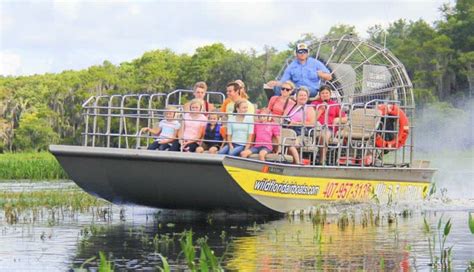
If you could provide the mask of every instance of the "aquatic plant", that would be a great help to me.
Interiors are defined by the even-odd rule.
[[[113,269],[112,262],[108,260],[108,259],[104,252],[100,251],[99,252],[99,256],[100,256],[99,260],[99,264],[98,271],[101,272],[109,272],[113,271]]]
[[[207,243],[207,238],[206,240],[202,240],[198,243],[201,249],[199,263],[199,270],[202,271],[214,271],[223,270],[220,265],[219,262],[218,258],[214,255],[214,253],[210,248]]]
[[[430,197],[434,196],[437,190],[436,184],[434,181],[432,184],[431,182],[430,190],[428,194],[428,197]]]
[[[182,236],[180,240],[181,250],[182,248],[182,253],[184,254],[187,264],[189,268],[190,269],[194,271],[196,269],[195,262],[195,251],[193,243],[193,237],[192,239],[193,234],[192,231],[185,231]]]
[[[347,212],[343,212],[339,217],[337,222],[337,226],[342,230],[345,230],[348,225],[349,227],[349,218],[347,214]]]
[[[166,234],[156,234],[153,239],[152,242],[155,252],[163,251],[161,250],[163,249],[167,250],[169,246],[169,245],[174,243],[174,236],[170,236],[167,232]]]
[[[441,216],[439,220],[437,225],[436,232],[432,230],[430,225],[427,221],[425,216],[424,221],[424,232],[428,235],[433,235],[428,237],[428,244],[430,256],[431,265],[436,269],[440,266],[443,271],[451,269],[451,254],[453,246],[449,247],[446,247],[446,240],[450,233],[452,225],[450,219],[445,223],[443,228],[443,217]],[[438,242],[439,257],[436,255],[436,238]]]
[[[186,260],[188,267],[192,271],[197,271],[199,267],[199,271],[223,271],[223,270],[220,264],[220,260],[216,257],[214,253],[210,248],[207,243],[207,237],[197,239],[197,244],[200,249],[199,261],[198,266],[195,261],[196,255],[195,248],[193,244],[193,234],[191,230],[183,232],[180,242],[181,248]]]
[[[321,225],[316,225],[314,229],[315,229],[315,232],[313,237],[313,241],[314,241],[319,244],[321,244],[322,240],[322,229]]]
[[[327,213],[326,209],[320,208],[315,209],[315,212],[311,212],[310,215],[311,220],[314,226],[315,225],[324,225],[326,222],[327,217]]]
[[[473,218],[471,213],[469,213],[468,223],[469,227],[471,233],[474,234],[474,218]]]
[[[65,190],[18,192],[4,191],[0,192],[0,209],[3,209],[5,216],[6,223],[12,224],[17,223],[23,213],[28,212],[30,218],[24,218],[34,221],[43,216],[42,210],[47,209],[47,213],[50,217],[50,224],[54,224],[56,221],[65,216],[65,214],[72,215],[77,212],[82,212],[91,211],[94,216],[102,217],[106,215],[111,215],[110,211],[104,212],[104,209],[97,208],[107,204],[107,202],[92,196],[80,190],[72,189]]]
[[[163,255],[159,254],[158,255],[160,258],[162,262],[163,267],[158,267],[158,269],[162,272],[169,272],[171,271],[170,266],[167,260]]]
[[[408,209],[404,209],[401,214],[403,218],[407,218],[411,216],[412,216],[412,210]]]
[[[396,222],[396,214],[395,214],[391,212],[390,211],[387,215],[387,223],[390,225]]]
[[[33,152],[29,153],[10,153],[0,154],[0,180],[16,180],[20,179],[37,180],[45,180],[68,179],[68,176],[52,154],[48,152]]]

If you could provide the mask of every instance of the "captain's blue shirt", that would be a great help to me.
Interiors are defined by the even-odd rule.
[[[321,62],[315,59],[316,58],[309,57],[305,63],[306,64],[302,64],[296,59],[291,62],[285,70],[282,76],[279,81],[284,82],[290,80],[295,83],[296,87],[306,86],[310,90],[311,96],[316,96],[316,95],[321,84],[321,80],[316,72],[320,70],[327,73],[331,73],[330,72],[327,67]]]

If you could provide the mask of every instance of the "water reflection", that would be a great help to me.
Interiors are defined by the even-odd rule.
[[[162,264],[158,254],[165,256],[173,269],[183,270],[188,268],[179,241],[184,230],[193,230],[195,246],[197,239],[206,237],[207,243],[219,258],[224,269],[237,271],[304,270],[343,270],[347,271],[368,270],[397,270],[405,271],[430,269],[431,258],[428,243],[428,236],[423,232],[424,217],[436,232],[438,221],[442,216],[443,225],[451,217],[453,226],[446,242],[446,247],[452,247],[452,269],[464,271],[474,259],[474,236],[470,232],[467,221],[469,212],[474,212],[474,201],[469,199],[452,200],[442,197],[425,201],[385,205],[332,205],[321,208],[329,214],[325,220],[321,217],[300,216],[268,217],[252,214],[204,213],[160,210],[134,206],[110,206],[74,211],[52,207],[39,207],[35,213],[23,211],[16,224],[6,224],[5,211],[0,211],[0,269],[5,271],[22,270],[64,271],[82,266],[92,270],[97,267],[97,260],[86,262],[100,251],[105,252],[113,262],[117,271],[132,270],[154,270]],[[59,186],[59,190],[69,189],[70,184],[38,185],[37,190],[56,191],[50,186]],[[30,191],[30,185],[18,185],[8,189],[14,191]],[[377,218],[375,214],[380,207],[382,215]],[[402,210],[409,211],[404,217]],[[439,247],[434,255],[439,256]]]
[[[388,224],[387,217],[381,218],[378,224],[362,225],[359,218],[350,221],[344,230],[337,224],[338,216],[330,216],[324,225],[315,225],[309,217],[264,218],[247,215],[236,215],[230,216],[189,213],[184,215],[159,213],[155,215],[147,215],[147,221],[106,226],[80,243],[76,255],[71,262],[77,267],[100,250],[112,254],[117,269],[154,269],[162,264],[157,253],[166,256],[173,269],[185,269],[187,266],[179,244],[179,238],[182,231],[192,229],[196,238],[207,236],[209,244],[219,258],[224,255],[222,266],[227,270],[249,271],[294,270],[328,270],[341,269],[347,271],[366,270],[391,270],[408,271],[414,269],[429,270],[430,258],[428,248],[427,237],[423,232],[423,216],[419,214],[406,218],[399,216],[392,224]],[[446,211],[443,218],[452,218],[453,228],[447,240],[446,246],[453,246],[453,269],[466,269],[474,254],[474,237],[468,233],[467,221],[468,211]],[[431,212],[425,215],[428,221],[435,227],[442,213]]]
[[[119,269],[154,269],[162,264],[157,252],[166,257],[174,269],[188,267],[181,252],[179,240],[183,232],[191,229],[196,239],[206,237],[207,242],[218,257],[228,254],[233,255],[228,251],[235,237],[245,237],[253,235],[252,231],[272,220],[278,220],[282,217],[271,217],[253,214],[236,214],[214,213],[210,214],[187,211],[160,211],[149,214],[150,210],[142,210],[136,207],[140,211],[121,224],[89,227],[84,228],[81,242],[78,247],[77,254],[72,260],[73,266],[78,267],[91,257],[97,255],[97,251],[103,251],[113,256],[115,267]],[[97,265],[93,263],[91,267]]]

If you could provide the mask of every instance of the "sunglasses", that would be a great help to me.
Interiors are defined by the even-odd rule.
[[[289,88],[281,88],[282,91],[290,91],[293,89]]]
[[[309,52],[306,50],[299,50],[298,49],[297,54],[306,54]]]

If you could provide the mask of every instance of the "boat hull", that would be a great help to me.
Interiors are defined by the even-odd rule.
[[[275,164],[250,160],[225,158],[224,165],[228,172],[244,191],[262,204],[278,212],[287,212],[297,209],[302,209],[320,204],[324,202],[366,202],[377,198],[382,204],[391,201],[408,201],[424,199],[428,193],[430,184],[435,170],[431,169],[356,167],[342,167],[300,166]]]
[[[434,172],[432,169],[386,168],[369,168],[298,166],[265,162],[218,155],[92,147],[51,145],[50,149],[73,181],[86,191],[116,204],[132,203],[160,208],[206,210],[231,210],[250,211],[262,213],[284,213],[292,210],[305,208],[327,201],[367,201],[375,195],[381,199],[389,198],[400,199],[417,199],[425,197]]]

